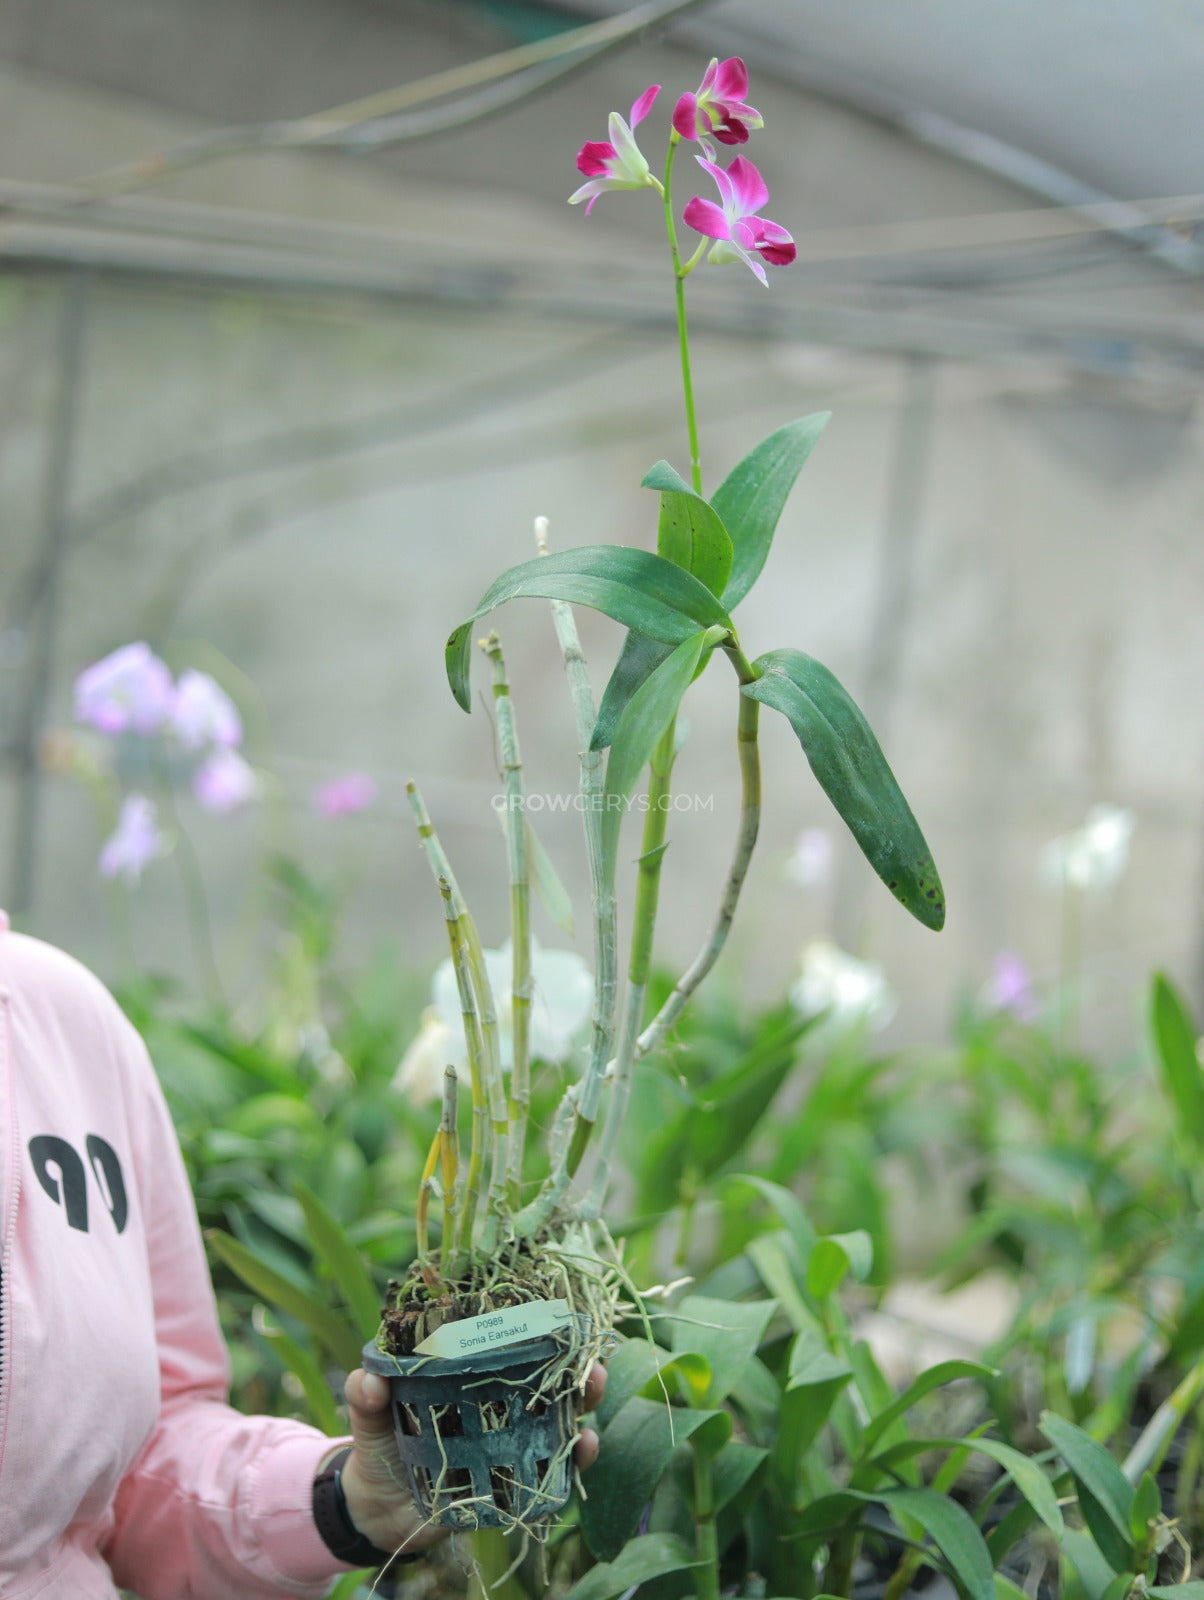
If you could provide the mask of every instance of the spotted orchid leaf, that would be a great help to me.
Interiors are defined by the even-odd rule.
[[[723,602],[730,611],[748,594],[765,564],[778,522],[789,493],[832,414],[826,411],[807,415],[781,427],[762,441],[737,465],[710,499],[733,543],[733,561],[730,576],[722,593]]]
[[[775,650],[754,661],[757,680],[743,686],[742,693],[784,714],[794,729],[815,776],[852,833],[873,868],[902,905],[926,927],[939,931],[945,920],[945,896],[929,848],[874,735],[859,708],[831,672],[819,662],[797,650]]]
[[[671,562],[643,550],[619,546],[590,546],[542,556],[507,570],[491,585],[470,617],[453,630],[445,649],[445,664],[452,693],[465,712],[471,708],[469,684],[472,628],[477,620],[510,599],[528,597],[562,600],[596,609],[646,636],[677,646],[696,633],[713,626],[731,629],[731,621],[722,605],[703,583]]]
[[[722,595],[730,574],[733,560],[733,544],[722,519],[709,503],[693,491],[668,462],[660,460],[651,468],[640,486],[660,492],[660,512],[657,541],[657,554],[691,572],[717,596]]]

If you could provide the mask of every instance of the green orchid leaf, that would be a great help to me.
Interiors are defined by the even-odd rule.
[[[566,1600],[612,1600],[654,1579],[698,1565],[699,1561],[694,1548],[685,1539],[670,1533],[656,1532],[630,1540],[613,1561],[598,1563],[568,1593]]]
[[[672,652],[673,647],[634,631],[629,631],[602,697],[591,738],[590,749],[595,752],[611,745],[615,730],[624,710],[634,695],[654,670],[662,664]]]
[[[753,664],[759,676],[741,692],[783,714],[790,721],[816,777],[875,871],[904,907],[926,927],[939,931],[945,920],[945,896],[929,848],[872,731],[856,704],[828,669],[802,652],[786,649],[768,652]]]
[[[1055,1447],[1074,1479],[1084,1520],[1102,1555],[1117,1573],[1132,1571],[1134,1554],[1130,1525],[1135,1491],[1119,1465],[1104,1447],[1067,1419],[1045,1412],[1039,1420],[1040,1430]]]
[[[601,828],[603,869],[606,882],[613,882],[620,832],[629,799],[659,740],[677,711],[683,695],[688,688],[708,638],[706,631],[688,636],[648,678],[627,705],[615,731],[606,770]]]
[[[653,1379],[667,1357],[664,1350],[647,1340],[639,1338],[630,1338],[622,1341],[607,1360],[607,1382],[605,1392],[596,1413],[599,1427],[606,1428],[624,1404],[644,1389],[649,1380]]]
[[[676,1307],[671,1325],[671,1343],[675,1353],[689,1351],[702,1356],[709,1364],[711,1375],[710,1387],[700,1403],[713,1406],[719,1404],[732,1392],[745,1368],[753,1358],[776,1308],[774,1301],[730,1302],[690,1294]]]
[[[1195,1027],[1185,1002],[1164,974],[1158,972],[1153,979],[1150,1000],[1151,1027],[1165,1090],[1175,1110],[1178,1127],[1197,1148],[1204,1147],[1204,1069],[1197,1054]]]
[[[955,1359],[939,1363],[919,1374],[903,1393],[875,1413],[866,1426],[862,1442],[862,1459],[868,1456],[890,1427],[920,1400],[935,1389],[957,1379],[970,1378],[987,1381],[999,1376],[995,1369],[972,1360]]]
[[[697,1430],[718,1417],[730,1428],[730,1419],[725,1412],[696,1410],[636,1396],[625,1402],[601,1433],[598,1459],[590,1471],[590,1491],[580,1508],[581,1528],[589,1548],[599,1561],[613,1562],[637,1528],[644,1509],[665,1470],[673,1451]]]
[[[236,1239],[218,1230],[211,1230],[207,1236],[216,1254],[256,1294],[288,1315],[293,1316],[311,1331],[345,1370],[350,1371],[359,1365],[363,1341],[353,1327],[267,1265]]]
[[[963,1507],[946,1496],[930,1489],[903,1487],[883,1491],[875,1497],[894,1514],[899,1513],[914,1520],[930,1538],[943,1556],[953,1577],[971,1600],[994,1600],[994,1572],[992,1560],[980,1530]]]
[[[380,1323],[382,1311],[382,1298],[377,1290],[358,1250],[332,1215],[312,1191],[299,1181],[294,1184],[294,1192],[303,1210],[309,1237],[316,1252],[326,1266],[346,1306],[366,1339],[374,1335]]]
[[[1154,1474],[1147,1471],[1142,1476],[1137,1486],[1130,1510],[1129,1530],[1135,1545],[1140,1552],[1150,1538],[1151,1525],[1156,1522],[1162,1512],[1162,1496]]]
[[[728,613],[705,585],[675,564],[644,550],[619,546],[592,546],[541,556],[507,570],[491,585],[472,614],[451,633],[445,649],[446,671],[453,695],[464,710],[471,709],[469,681],[473,625],[477,620],[512,598],[537,597],[585,605],[666,644],[677,645],[699,630],[714,626],[732,627]]]
[[[874,1456],[855,1474],[853,1487],[866,1487],[866,1482],[859,1476],[867,1469],[880,1476],[895,1477],[900,1465],[930,1451],[977,1452],[996,1462],[1010,1477],[1031,1511],[1060,1540],[1065,1525],[1055,1491],[1045,1471],[1036,1461],[1015,1448],[999,1441],[978,1436],[966,1438],[934,1438],[905,1440]]]
[[[833,1293],[850,1271],[858,1281],[866,1282],[873,1264],[873,1244],[869,1234],[862,1230],[845,1234],[828,1236],[816,1241],[806,1265],[806,1286],[808,1293],[818,1300],[823,1300]]]
[[[657,543],[658,554],[693,574],[717,596],[722,596],[730,575],[733,561],[733,544],[719,513],[687,484],[665,460],[656,463],[645,476],[641,486],[659,491],[661,499]]]
[[[722,597],[730,612],[749,592],[764,566],[784,504],[796,479],[832,414],[822,411],[785,424],[755,447],[731,472],[710,500],[723,523],[734,547],[731,572]]]

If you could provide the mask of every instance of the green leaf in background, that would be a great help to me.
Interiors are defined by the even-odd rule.
[[[306,1349],[282,1329],[272,1327],[263,1315],[257,1319],[256,1330],[300,1384],[314,1422],[328,1436],[339,1436],[347,1431],[344,1421],[340,1418],[328,1380],[320,1365]]]
[[[707,637],[705,630],[685,639],[642,685],[625,709],[614,734],[606,769],[601,826],[603,869],[607,882],[613,881],[621,828],[629,798],[664,731],[675,714],[701,656]]]
[[[531,597],[561,600],[594,608],[643,634],[675,646],[701,629],[713,626],[732,627],[728,613],[705,585],[675,564],[643,550],[620,546],[592,546],[541,556],[507,570],[492,584],[470,617],[451,633],[445,649],[446,672],[454,697],[465,711],[470,710],[470,672],[473,624],[481,617],[512,598]]]
[[[805,1260],[816,1240],[816,1233],[801,1203],[789,1188],[755,1174],[737,1174],[728,1179],[729,1184],[742,1184],[753,1188],[775,1212],[789,1234],[800,1258]]]
[[[1076,1528],[1067,1527],[1061,1542],[1063,1561],[1062,1580],[1062,1593],[1078,1600],[1101,1600],[1117,1576],[1089,1534]],[[1076,1577],[1078,1581],[1078,1589],[1073,1584]]]
[[[956,1359],[939,1363],[919,1374],[903,1393],[882,1408],[875,1408],[875,1413],[866,1426],[862,1443],[862,1459],[866,1458],[893,1423],[933,1390],[955,1380],[969,1378],[987,1381],[999,1376],[996,1370],[975,1361]]]
[[[714,1406],[722,1402],[736,1385],[744,1368],[754,1356],[776,1308],[774,1301],[738,1302],[733,1303],[690,1294],[675,1309],[671,1326],[671,1343],[675,1352],[689,1351],[704,1356],[711,1369],[711,1384],[703,1403]]]
[[[580,1509],[582,1531],[590,1549],[599,1561],[613,1561],[633,1534],[674,1450],[707,1423],[730,1430],[731,1420],[725,1412],[694,1410],[636,1397],[626,1401],[601,1433],[599,1457],[590,1471],[589,1492]]]
[[[732,471],[711,498],[711,504],[718,513],[733,543],[732,572],[722,596],[729,611],[749,592],[764,566],[784,504],[796,479],[832,414],[822,411],[785,424],[756,446]]]
[[[717,596],[722,596],[732,568],[734,546],[721,517],[706,500],[696,494],[666,461],[660,460],[651,468],[642,481],[642,487],[653,489],[661,493],[657,543],[658,554],[693,574]]]
[[[1165,1089],[1176,1113],[1180,1130],[1198,1149],[1204,1146],[1204,1072],[1198,1055],[1196,1030],[1186,1004],[1165,975],[1157,972],[1152,983],[1150,1001],[1151,1029]]]
[[[828,1236],[816,1241],[806,1265],[806,1289],[817,1300],[824,1300],[836,1290],[849,1272],[859,1281],[866,1282],[873,1264],[873,1241],[863,1229],[848,1233]]]
[[[740,691],[788,717],[816,777],[878,875],[903,906],[925,926],[938,931],[945,921],[945,896],[929,848],[870,727],[855,703],[827,668],[802,652],[786,649],[768,652],[753,663],[759,677]]]
[[[217,1255],[255,1293],[288,1315],[294,1317],[311,1331],[345,1370],[350,1371],[359,1366],[363,1341],[353,1327],[265,1264],[237,1240],[219,1230],[210,1230],[207,1236]]]
[[[1135,1546],[1140,1550],[1145,1547],[1150,1537],[1151,1525],[1155,1523],[1161,1513],[1162,1501],[1157,1481],[1153,1473],[1147,1471],[1142,1476],[1135,1491],[1130,1511],[1129,1528]]]
[[[1174,1585],[1151,1586],[1145,1592],[1155,1600],[1204,1600],[1204,1580],[1190,1580],[1182,1584]]]
[[[307,1229],[316,1253],[326,1266],[344,1302],[366,1340],[374,1334],[381,1320],[382,1298],[376,1288],[359,1252],[340,1225],[312,1191],[299,1181],[293,1187],[305,1216]]]
[[[1069,1420],[1044,1411],[1039,1420],[1040,1430],[1058,1451],[1074,1479],[1084,1519],[1101,1553],[1116,1573],[1132,1571],[1134,1555],[1130,1526],[1134,1492],[1118,1464],[1105,1448]]]
[[[999,1441],[976,1435],[964,1438],[909,1439],[891,1447],[870,1459],[865,1466],[879,1473],[893,1476],[899,1464],[927,1451],[942,1449],[955,1452],[977,1452],[996,1462],[1012,1480],[1032,1511],[1059,1540],[1065,1526],[1055,1491],[1046,1473],[1036,1461],[1015,1448]]]
[[[569,1592],[565,1600],[612,1600],[658,1577],[699,1565],[694,1548],[680,1537],[669,1533],[651,1533],[629,1541],[615,1560],[596,1564]]]
[[[882,1491],[878,1497],[892,1513],[898,1511],[917,1522],[944,1557],[953,1576],[972,1600],[994,1600],[994,1577],[993,1564],[980,1530],[963,1507],[946,1496],[929,1489],[903,1487]]]
[[[574,937],[575,927],[572,900],[537,834],[527,819],[526,824],[527,854],[531,883],[540,902],[551,921],[569,937]],[[499,819],[504,825],[505,819],[499,811]]]

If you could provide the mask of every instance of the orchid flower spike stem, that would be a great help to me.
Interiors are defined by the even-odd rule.
[[[662,191],[666,228],[674,271],[676,313],[677,317],[684,404],[690,453],[692,486],[698,495],[703,491],[697,424],[692,381],[684,289],[684,278],[694,263],[683,269],[672,208],[672,168],[680,136],[675,129],[670,136],[666,158]]]

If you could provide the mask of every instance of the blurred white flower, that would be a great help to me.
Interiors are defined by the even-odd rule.
[[[826,883],[830,875],[833,856],[833,842],[830,834],[823,828],[813,827],[804,830],[797,835],[793,852],[786,865],[785,875],[790,882],[803,889],[817,888]]]
[[[530,1056],[551,1062],[566,1060],[593,1007],[593,981],[588,967],[574,952],[544,949],[532,943],[533,994],[530,1015]],[[450,1063],[460,1071],[462,1083],[467,1081],[467,1049],[464,1041],[459,993],[453,963],[448,957],[436,971],[432,984],[432,1005],[424,1012],[420,1032],[408,1049],[393,1080],[393,1087],[417,1103],[441,1097],[444,1067]],[[513,1058],[512,1023],[512,946],[509,940],[501,949],[483,951],[488,978],[497,1008],[502,1066],[509,1069]]]
[[[792,1004],[805,1016],[826,1015],[829,1022],[841,1028],[863,1023],[876,1031],[885,1027],[897,1009],[897,999],[887,983],[883,969],[878,964],[861,962],[830,941],[811,941],[802,952],[800,977],[789,993]]]
[[[1135,826],[1135,815],[1128,809],[1101,803],[1090,808],[1080,829],[1054,839],[1044,846],[1040,860],[1041,876],[1048,885],[1055,888],[1071,887],[1085,892],[1102,893],[1112,889],[1123,874],[1128,861],[1130,840]]]
[[[449,1064],[461,1065],[466,1058],[463,1034],[458,1022],[452,1027],[444,1021],[435,1007],[431,1005],[423,1013],[419,1032],[406,1051],[392,1081],[392,1087],[417,1105],[441,1098],[445,1067]]]

